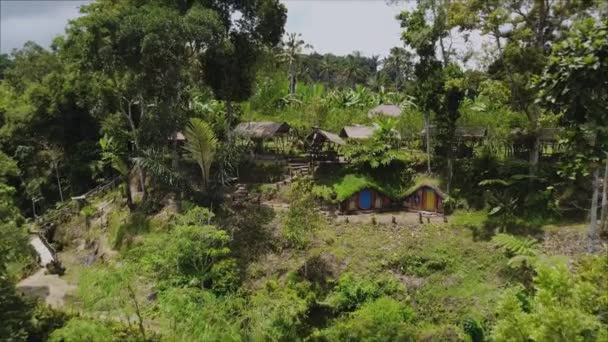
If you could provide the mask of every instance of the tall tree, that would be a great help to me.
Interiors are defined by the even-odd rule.
[[[445,8],[440,6],[444,1],[429,0],[420,2],[415,10],[402,12],[397,18],[404,29],[402,33],[402,40],[417,52],[419,59],[415,66],[416,85],[415,92],[416,101],[424,116],[426,136],[427,172],[431,174],[431,112],[439,113],[443,86],[442,67],[449,62],[450,53],[444,46],[443,39],[447,34],[448,29],[445,16]],[[437,59],[437,47],[439,43],[443,63]],[[426,15],[430,13],[430,18]]]
[[[274,47],[279,43],[284,31],[284,26],[286,19],[286,7],[277,0],[255,0],[249,1],[231,0],[225,1],[211,0],[208,6],[217,12],[221,19],[222,29],[222,34],[219,41],[197,55],[201,67],[202,75],[201,81],[212,88],[216,97],[225,102],[229,127],[234,124],[232,103],[246,100],[252,93],[252,88],[258,59],[265,49]],[[233,19],[236,14],[240,14],[240,18]]]
[[[296,90],[297,79],[299,64],[299,58],[305,49],[311,49],[312,45],[308,44],[301,38],[301,34],[293,33],[289,33],[286,38],[281,44],[282,51],[279,56],[280,59],[286,62],[288,66],[289,88],[289,94],[294,94]]]
[[[512,0],[501,1],[495,0],[486,1],[476,0],[458,0],[450,4],[449,21],[463,30],[479,29],[482,34],[490,36],[495,43],[498,54],[495,61],[488,70],[493,77],[506,80],[511,89],[511,105],[514,110],[524,113],[528,119],[528,134],[530,138],[529,155],[530,173],[535,174],[539,162],[540,146],[538,132],[543,109],[535,104],[536,90],[531,86],[532,80],[541,74],[551,50],[551,45],[563,39],[571,21],[589,15],[595,8],[593,1]]]
[[[587,163],[585,173],[593,175],[591,180],[592,188],[591,212],[590,216],[591,220],[589,228],[590,251],[594,250],[597,237],[597,212],[599,185],[599,170],[604,156],[602,151],[608,151],[608,115],[606,111],[608,107],[608,20],[604,18],[600,20],[589,18],[576,23],[565,40],[555,46],[548,64],[538,84],[540,101],[550,106],[558,112],[563,113],[561,124],[572,132],[569,142],[570,149],[574,155],[584,156]],[[569,158],[567,163],[576,158]]]

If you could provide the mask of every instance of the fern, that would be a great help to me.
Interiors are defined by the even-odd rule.
[[[516,255],[534,256],[538,254],[538,243],[535,239],[529,238],[520,238],[512,235],[506,234],[498,234],[492,239],[495,244],[509,253]]]
[[[516,268],[526,264],[531,265],[535,264],[539,256],[538,243],[535,239],[529,238],[521,238],[507,234],[498,234],[491,239],[496,245],[512,256],[507,264],[511,267]]]

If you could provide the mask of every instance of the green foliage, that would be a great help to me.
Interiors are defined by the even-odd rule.
[[[29,322],[32,314],[33,306],[17,294],[13,283],[4,277],[0,277],[0,318],[3,323],[0,326],[0,336],[10,341],[26,341],[28,336]]]
[[[540,264],[537,269],[537,275],[534,279],[535,294],[526,299],[529,303],[529,309],[525,309],[519,293],[521,289],[516,288],[508,289],[504,294],[498,306],[498,319],[492,331],[492,338],[498,340],[511,340],[515,341],[534,340],[594,341],[601,341],[606,339],[606,325],[600,321],[587,304],[591,294],[597,294],[598,284],[588,282],[583,279],[577,279],[575,275],[570,272],[565,264],[559,263],[554,265],[548,265]],[[606,263],[602,258],[594,261],[600,263]]]
[[[314,198],[312,194],[313,183],[311,179],[306,178],[302,178],[293,183],[291,189],[290,202],[290,206],[283,223],[282,233],[286,240],[293,246],[300,249],[306,248],[310,243],[316,230],[318,230],[323,222],[322,218],[315,208]]]
[[[345,312],[350,312],[357,309],[367,302],[377,299],[383,296],[394,296],[402,298],[405,296],[405,288],[390,276],[386,275],[378,277],[359,277],[351,273],[346,273],[341,275],[334,289],[325,300],[324,304],[328,305],[331,309],[338,313]]]
[[[237,297],[216,297],[213,293],[199,289],[175,287],[167,289],[159,294],[158,305],[161,325],[165,331],[177,340],[200,341],[241,341],[241,332],[239,322],[241,312],[246,308],[244,299]]]
[[[210,125],[198,118],[192,118],[184,134],[186,138],[185,150],[189,152],[191,157],[195,160],[201,169],[202,179],[202,189],[205,190],[207,189],[210,176],[210,172],[211,164],[214,158],[218,143],[217,139]]]
[[[319,341],[358,341],[362,340],[369,341],[406,341],[413,340],[415,334],[414,330],[410,324],[413,314],[412,310],[401,302],[389,297],[384,296],[368,302],[362,305],[359,309],[340,318],[332,325],[326,329],[318,331],[313,334],[312,340]]]
[[[239,281],[238,268],[235,260],[230,257],[230,236],[224,231],[208,224],[214,215],[206,208],[195,207],[182,216],[177,217],[174,224],[169,233],[156,233],[148,237],[140,244],[132,248],[126,256],[131,260],[140,260],[144,269],[159,280],[169,286],[189,286],[201,288],[209,288],[217,293],[222,294],[235,289]]]
[[[437,272],[445,271],[450,265],[451,261],[448,256],[440,251],[435,251],[431,253],[405,253],[395,257],[391,262],[392,267],[403,274],[416,276],[419,277],[425,277]]]
[[[54,331],[50,337],[49,341],[56,342],[72,342],[87,341],[96,342],[114,341],[118,340],[111,330],[102,324],[95,321],[77,318],[73,318],[68,322],[66,326]]]
[[[410,160],[409,155],[398,148],[398,143],[400,138],[396,130],[396,121],[389,119],[379,120],[373,124],[376,128],[372,137],[363,141],[355,142],[351,142],[344,147],[343,151],[345,156],[350,159],[351,164],[353,168],[362,170],[369,169],[386,168],[395,167],[395,163],[407,164]]]
[[[463,329],[470,337],[472,342],[481,342],[485,341],[485,335],[483,327],[478,321],[470,317],[466,317],[463,322]]]
[[[492,239],[495,244],[510,254],[519,255],[533,256],[538,254],[538,243],[535,239],[527,237],[518,237],[506,234],[496,234]]]
[[[368,188],[374,189],[394,198],[399,198],[403,194],[401,185],[403,184],[388,183],[385,178],[383,183],[367,175],[357,174],[346,174],[333,185],[334,190],[337,195],[337,200],[342,201],[359,191]],[[407,179],[403,181],[407,185]]]
[[[150,222],[148,217],[144,214],[139,212],[136,212],[127,216],[128,217],[120,218],[120,222],[115,222],[112,225],[111,238],[112,246],[116,249],[120,249],[125,243],[128,247],[133,237],[146,232],[150,231]]]
[[[262,340],[281,341],[298,339],[298,332],[302,327],[304,319],[314,298],[314,294],[310,291],[310,285],[306,283],[297,283],[291,282],[283,285],[273,280],[264,283],[264,287],[255,293],[250,300],[250,309],[245,312],[245,316],[248,323],[245,329],[245,335],[254,340]]]

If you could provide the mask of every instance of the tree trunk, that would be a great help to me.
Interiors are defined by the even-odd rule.
[[[593,172],[592,187],[592,196],[590,218],[590,224],[588,234],[588,252],[592,254],[595,250],[596,241],[597,237],[597,211],[598,207],[599,187],[599,169],[597,169]]]
[[[538,135],[535,133],[533,142],[529,153],[529,175],[532,176],[536,174],[538,166],[540,151],[540,141]]]
[[[127,180],[126,184],[125,193],[126,198],[127,202],[127,205],[130,211],[133,211],[135,208],[132,197],[129,181]]]
[[[129,101],[128,106],[128,113],[125,113],[124,110],[120,110],[127,119],[130,128],[133,135],[133,143],[136,151],[139,151],[140,149],[139,143],[136,132],[136,126],[135,126],[132,114],[132,103],[133,102]],[[137,167],[140,179],[140,189],[145,195],[145,188],[144,177],[142,167]],[[140,101],[140,106],[143,106],[143,102]]]
[[[227,129],[227,136],[229,142],[231,137],[230,132],[230,126],[232,125],[233,109],[232,103],[230,99],[226,99],[225,102],[226,111],[227,121],[228,126]]]
[[[176,171],[177,170],[179,169],[178,143],[176,138],[173,142],[172,157],[172,169]],[[181,206],[182,190],[180,186],[176,190],[175,195],[175,199],[176,209],[179,214],[181,211]]]
[[[128,293],[129,291],[129,296],[133,303],[135,308],[135,312],[138,319],[138,326],[140,333],[142,336],[142,340],[145,341],[147,340],[145,331],[143,318],[141,313],[137,299],[135,294],[131,286],[127,284]]]
[[[296,90],[296,79],[294,63],[291,63],[290,61],[289,70],[289,94],[294,94]]]
[[[57,165],[58,164],[54,163],[54,166],[57,183],[60,197],[61,202],[65,201],[64,200],[61,183],[60,184],[60,179]]]
[[[449,195],[451,190],[451,186],[453,171],[453,159],[451,155],[448,156],[447,164],[448,168],[447,187],[446,186],[447,194]],[[451,146],[447,147],[451,149]]]
[[[603,180],[602,201],[600,220],[600,232],[604,232],[608,229],[607,224],[608,224],[607,220],[608,212],[608,151],[606,154],[606,160],[605,171]]]
[[[424,116],[425,124],[426,142],[427,164],[427,174],[431,174],[432,170],[431,169],[431,149],[430,124],[430,114],[426,112],[425,112]]]

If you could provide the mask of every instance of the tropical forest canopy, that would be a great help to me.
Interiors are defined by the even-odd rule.
[[[287,9],[279,0],[98,0],[81,8],[82,16],[71,21],[48,49],[31,42],[0,58],[0,322],[0,340],[19,341],[143,340],[218,341],[257,340],[372,341],[412,340],[519,341],[608,341],[608,259],[606,253],[608,202],[608,15],[604,1],[496,0],[421,0],[394,18],[401,26],[401,42],[382,58],[354,52],[348,55],[320,54],[297,33],[285,32]],[[401,221],[400,213],[383,223],[382,215],[335,217],[336,207],[359,191],[371,188],[398,202],[424,183],[443,188],[445,219]],[[19,281],[37,272],[36,258],[28,243],[29,233],[52,227],[48,240],[65,264],[63,279],[75,286],[71,299],[53,308],[20,293]],[[338,153],[346,163],[315,163],[309,135],[319,129],[337,134],[345,126],[373,126],[373,133],[367,140],[347,140],[337,151],[315,150],[315,154]],[[268,143],[238,135],[234,127],[248,121],[286,122],[291,128],[289,138]],[[367,114],[378,105],[396,105],[401,114],[389,118]],[[309,164],[304,175],[284,181],[296,160]],[[476,52],[455,48],[475,35],[484,42]],[[274,162],[261,162],[252,157],[264,149],[275,154]]]

